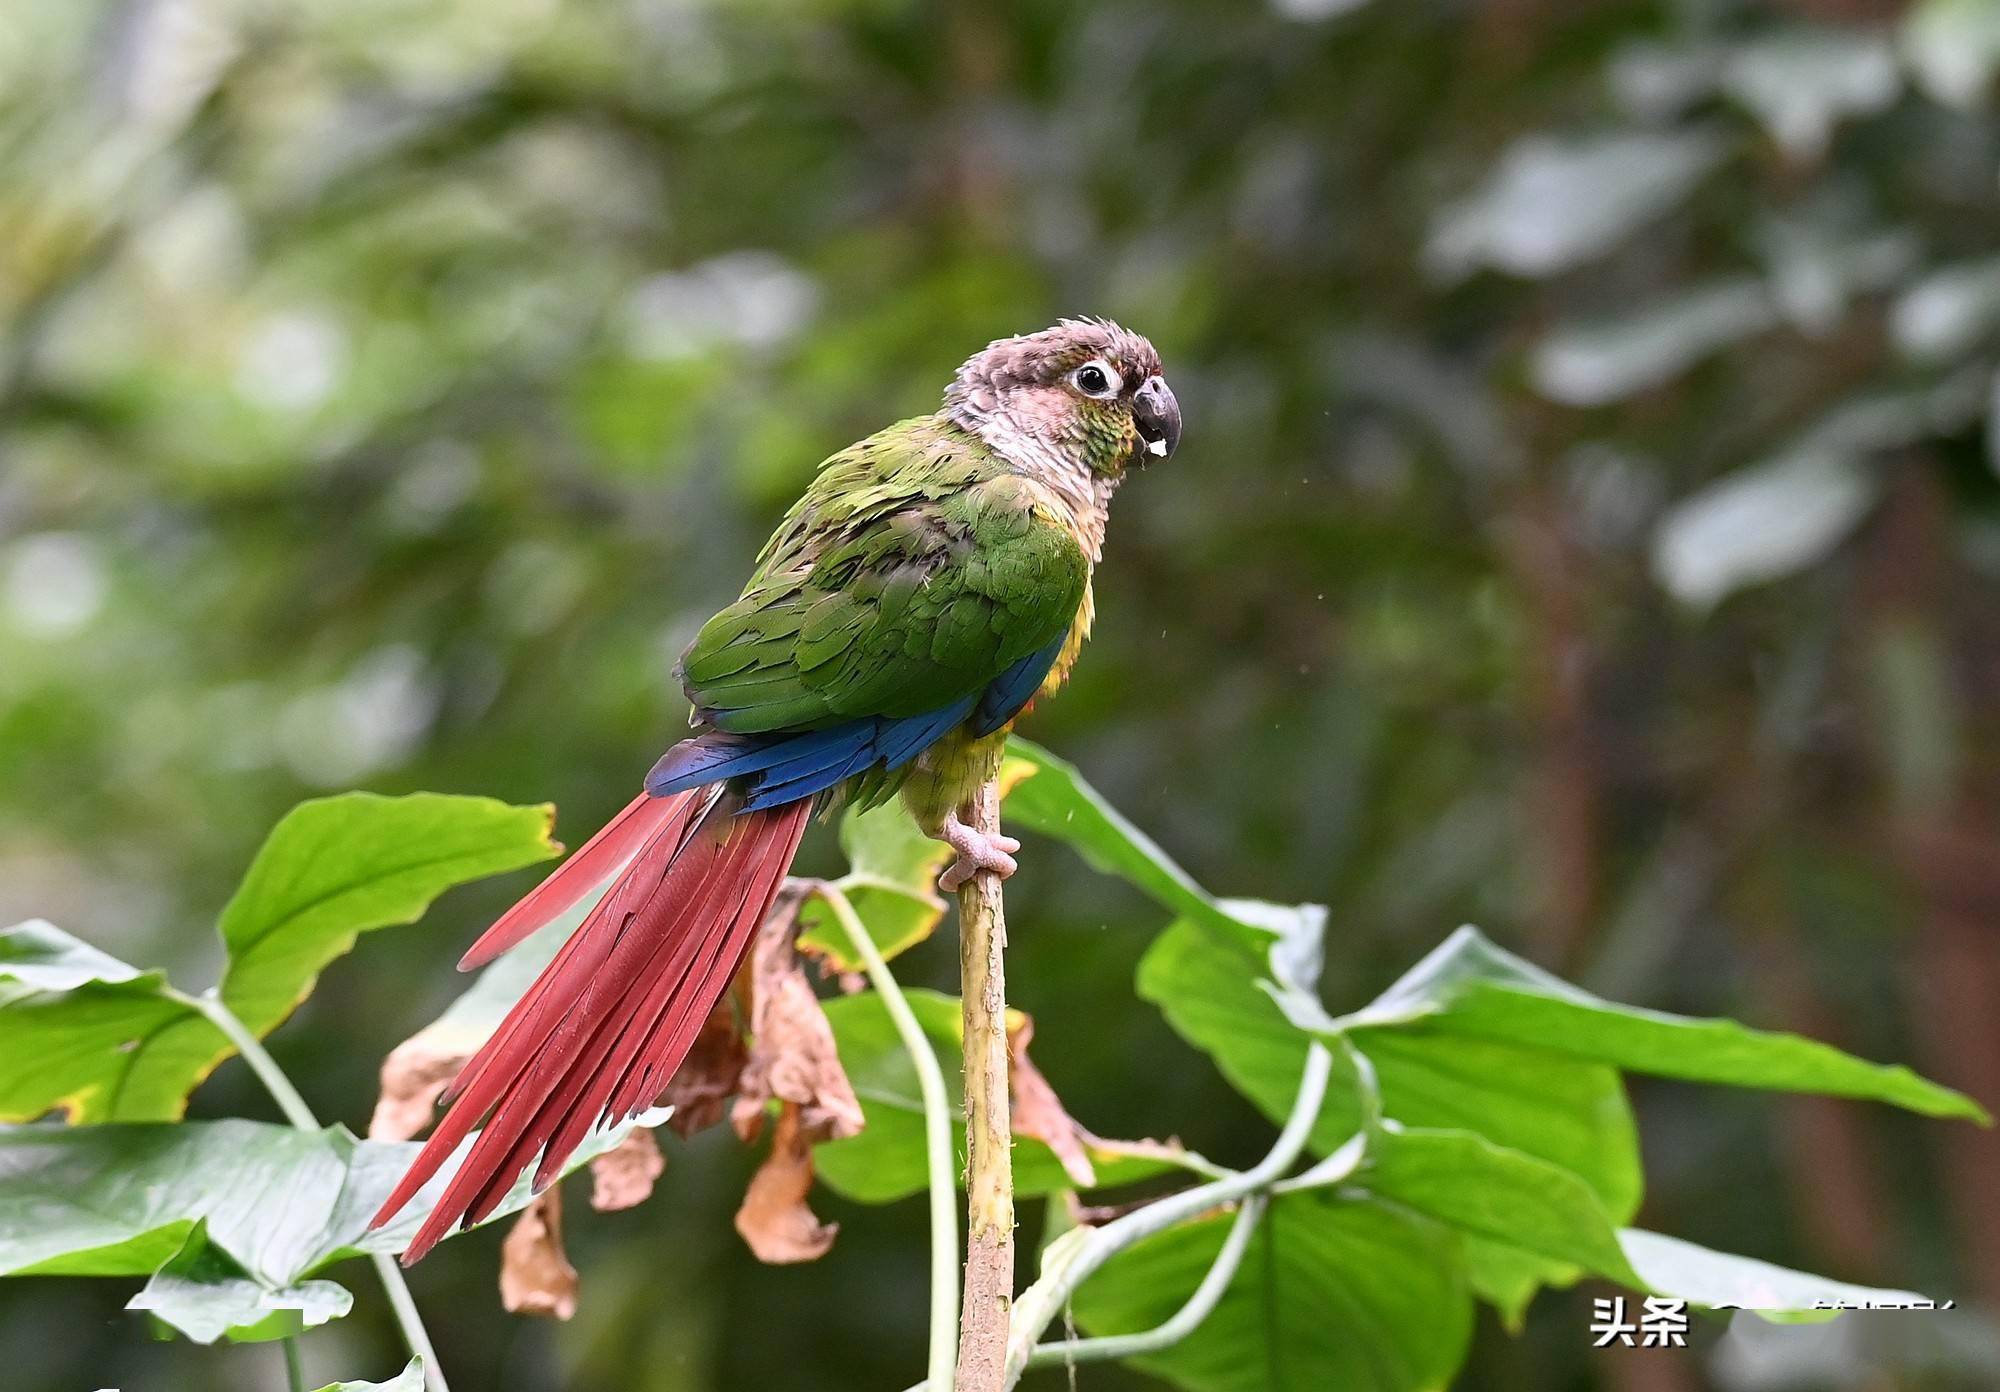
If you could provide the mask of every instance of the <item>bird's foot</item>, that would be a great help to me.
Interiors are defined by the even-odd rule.
[[[1012,876],[1018,867],[1013,853],[1019,852],[1021,844],[1017,839],[996,833],[990,835],[962,822],[955,812],[947,817],[937,836],[956,852],[956,858],[939,876],[938,887],[946,893],[953,893],[981,870],[989,871],[1002,881]]]

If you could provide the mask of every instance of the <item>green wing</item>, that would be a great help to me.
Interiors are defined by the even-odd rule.
[[[936,711],[980,692],[1010,665],[1059,638],[1073,622],[1087,582],[1088,564],[1075,540],[1054,519],[1036,514],[1033,486],[1000,466],[980,442],[927,418],[893,427],[830,460],[772,538],[742,598],[709,620],[681,660],[683,683],[702,720],[726,732],[747,733],[819,728],[864,716],[914,716]]]

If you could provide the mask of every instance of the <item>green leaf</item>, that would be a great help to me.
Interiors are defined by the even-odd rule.
[[[947,907],[935,890],[935,879],[952,853],[944,843],[924,835],[901,803],[891,802],[863,812],[850,807],[840,821],[839,839],[851,871],[836,882],[860,917],[886,961],[931,936]],[[799,947],[822,956],[839,971],[858,972],[864,968],[858,952],[824,901],[815,896],[801,905]]]
[[[424,1384],[423,1364],[421,1358],[413,1357],[401,1372],[387,1381],[343,1381],[319,1387],[315,1392],[423,1392]]]
[[[326,1265],[361,1252],[400,1252],[439,1197],[465,1151],[465,1145],[386,1228],[370,1233],[366,1225],[421,1148],[415,1143],[362,1142],[339,1126],[312,1132],[245,1120],[169,1124],[116,1124],[75,1128],[44,1125],[0,1126],[0,1274],[150,1275],[175,1258],[201,1224],[207,1243],[229,1254],[256,1283],[274,1290],[296,1284]],[[568,1167],[573,1169],[621,1140],[630,1125],[597,1134],[581,1146]],[[523,1208],[531,1195],[524,1176],[493,1217]]]
[[[1073,766],[1017,735],[1008,740],[1007,751],[1015,778],[1004,801],[1004,820],[1067,842],[1096,870],[1124,879],[1176,915],[1199,922],[1230,935],[1243,927],[1146,835],[1107,802]]]
[[[842,1195],[860,1202],[887,1203],[921,1192],[927,1187],[923,1110],[913,1064],[878,995],[869,991],[824,1002],[841,1061],[863,1110],[865,1126],[857,1135],[817,1146],[813,1153],[818,1177]],[[962,1092],[962,1010],[958,998],[926,990],[907,990],[905,996],[939,1059],[955,1123],[956,1154],[966,1156]],[[1013,1150],[1016,1193],[1027,1197],[1074,1187],[1053,1152],[1040,1141],[1017,1137]],[[1165,1162],[1086,1146],[1101,1188],[1127,1183],[1166,1169]]]
[[[1367,1162],[1355,1181],[1370,1191],[1428,1215],[1477,1240],[1514,1249],[1555,1267],[1578,1267],[1632,1286],[1640,1284],[1620,1245],[1616,1230],[1591,1186],[1566,1168],[1464,1131],[1390,1127],[1370,1137]]]
[[[303,803],[277,824],[221,918],[220,929],[230,956],[221,988],[222,999],[259,1037],[277,1026],[310,991],[320,969],[352,948],[358,933],[417,920],[440,893],[467,880],[527,865],[555,854],[548,807],[512,807],[489,799],[420,793],[396,798],[354,793]],[[0,932],[0,1054],[37,1058],[40,1066],[0,1079],[0,1120],[30,1120],[60,1107],[72,1122],[171,1120],[182,1116],[190,1092],[233,1051],[224,1036],[155,972],[141,972],[42,922],[31,922]]]
[[[1924,1299],[1909,1292],[1861,1287],[1712,1250],[1642,1230],[1615,1228],[1588,1186],[1563,1169],[1466,1133],[1390,1128],[1372,1138],[1366,1165],[1353,1180],[1368,1191],[1450,1225],[1465,1238],[1476,1291],[1483,1282],[1497,1289],[1503,1314],[1509,1313],[1518,1290],[1543,1282],[1566,1283],[1580,1271],[1592,1272],[1636,1290],[1685,1299],[1696,1306],[1750,1308],[1776,1323],[1832,1319],[1837,1307],[1921,1303]]]
[[[1417,1024],[1354,1034],[1353,1039],[1373,1067],[1385,1115],[1409,1127],[1467,1130],[1567,1169],[1588,1183],[1616,1222],[1635,1213],[1642,1183],[1635,1127],[1615,1069],[1507,1043],[1447,1036]],[[1291,1016],[1319,1017],[1318,1006],[1306,994],[1263,985],[1250,955],[1185,919],[1169,927],[1147,951],[1138,968],[1138,994],[1159,1006],[1176,1032],[1209,1055],[1229,1082],[1277,1123],[1289,1113],[1313,1036]],[[1337,1068],[1309,1142],[1316,1153],[1329,1153],[1359,1129],[1362,1116],[1361,1084],[1351,1068]]]
[[[32,989],[42,991],[67,991],[90,982],[125,983],[147,974],[67,934],[43,920],[29,920],[0,933],[0,978],[10,979]]]
[[[140,971],[39,920],[0,931],[0,1057],[35,1059],[35,1068],[0,1069],[0,1121],[25,1121],[59,1109],[74,1123],[126,1119],[170,1119],[181,1114],[188,1090],[228,1047],[224,1036],[189,1004],[172,996],[161,973]]]
[[[183,1246],[126,1305],[128,1309],[147,1312],[196,1342],[211,1343],[220,1338],[246,1342],[288,1337],[347,1314],[353,1305],[351,1292],[328,1280],[309,1280],[276,1288],[251,1278],[239,1262],[206,1240],[205,1224],[198,1220]]]
[[[1531,1048],[1413,1028],[1355,1033],[1353,1042],[1375,1068],[1385,1116],[1408,1127],[1466,1131],[1567,1170],[1587,1183],[1614,1221],[1625,1222],[1637,1209],[1644,1188],[1636,1125],[1619,1075],[1613,1068]]]
[[[1219,1305],[1188,1338],[1169,1348],[1132,1359],[1134,1365],[1193,1392],[1274,1392],[1278,1389],[1338,1389],[1342,1392],[1417,1392],[1445,1387],[1461,1364],[1470,1335],[1472,1305],[1454,1237],[1439,1224],[1379,1203],[1308,1190],[1274,1199]],[[1073,1303],[1077,1321],[1092,1335],[1132,1333],[1156,1327],[1184,1304],[1213,1262],[1232,1220],[1218,1213],[1148,1238],[1114,1258],[1078,1290]]]
[[[1935,1302],[1909,1291],[1858,1286],[1740,1256],[1717,1252],[1683,1240],[1629,1227],[1618,1234],[1627,1257],[1647,1289],[1707,1308],[1738,1308],[1751,1310],[1772,1323],[1817,1322],[1834,1318],[1841,1308],[1894,1307],[1932,1308]]]
[[[1462,1248],[1469,1279],[1475,1295],[1496,1309],[1506,1330],[1517,1335],[1523,1327],[1526,1309],[1541,1286],[1561,1288],[1571,1285],[1583,1274],[1578,1267],[1536,1256],[1510,1246],[1462,1234]]]
[[[1290,1113],[1313,1037],[1293,1024],[1270,993],[1259,986],[1264,966],[1239,937],[1219,934],[1183,918],[1158,936],[1139,962],[1136,979],[1138,995],[1159,1007],[1176,1033],[1209,1055],[1227,1081],[1277,1123]],[[1314,1124],[1310,1144],[1317,1153],[1330,1153],[1352,1135],[1362,1122],[1355,1080],[1336,1076],[1328,1101]]]
[[[1496,946],[1470,927],[1461,928],[1362,1012],[1322,1026],[1346,1030],[1372,1057],[1383,1034],[1411,1028],[1470,1043],[1529,1048],[1553,1058],[1591,1060],[1631,1071],[1694,1081],[1877,1100],[1931,1116],[1989,1120],[1984,1110],[1969,1098],[1917,1076],[1907,1068],[1866,1062],[1825,1044],[1788,1034],[1757,1031],[1730,1020],[1692,1018],[1608,1002],[1567,983]]]
[[[219,925],[230,959],[221,987],[222,999],[259,1036],[274,1028],[309,993],[320,969],[352,948],[358,933],[417,921],[442,892],[464,882],[532,864],[560,853],[561,847],[550,839],[552,805],[516,807],[492,799],[419,793],[393,798],[358,792],[302,803],[278,822],[223,913]]]

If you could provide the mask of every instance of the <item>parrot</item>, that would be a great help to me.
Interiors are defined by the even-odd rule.
[[[739,598],[703,624],[677,664],[695,732],[659,757],[633,801],[475,941],[458,966],[481,967],[602,887],[603,895],[442,1096],[447,1112],[372,1221],[377,1228],[399,1213],[476,1128],[479,1134],[401,1258],[413,1265],[454,1227],[484,1221],[532,1163],[539,1190],[594,1129],[641,1113],[663,1090],[728,989],[779,892],[813,814],[835,806],[874,807],[899,794],[921,830],[953,851],[938,884],[949,893],[981,871],[1010,877],[1020,842],[965,821],[966,804],[999,769],[1006,733],[1031,702],[1063,684],[1093,624],[1092,573],[1101,558],[1109,503],[1130,469],[1172,456],[1181,438],[1181,410],[1150,341],[1104,318],[1070,318],[1042,331],[992,341],[960,366],[935,413],[897,422],[826,459],[766,543]]]

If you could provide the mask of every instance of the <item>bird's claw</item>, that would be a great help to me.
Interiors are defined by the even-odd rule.
[[[1019,840],[999,833],[987,834],[962,822],[954,814],[947,819],[938,836],[957,853],[954,861],[939,875],[938,886],[944,893],[953,893],[981,870],[989,871],[1002,880],[1012,877],[1018,867],[1013,855],[1022,848]]]

